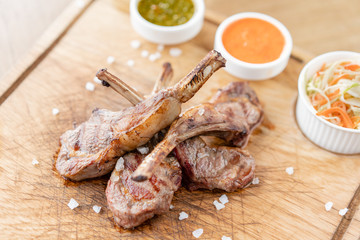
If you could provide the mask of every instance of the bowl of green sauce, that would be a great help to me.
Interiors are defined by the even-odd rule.
[[[204,0],[130,0],[130,15],[133,28],[144,38],[152,42],[162,44],[178,44],[189,40],[196,36],[201,30],[203,23],[205,9]]]

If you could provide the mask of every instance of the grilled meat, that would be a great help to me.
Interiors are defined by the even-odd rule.
[[[69,130],[62,135],[60,139],[60,148],[56,164],[56,168],[61,175],[72,180],[81,180],[101,176],[111,171],[114,167],[117,160],[121,156],[126,152],[130,151],[148,142],[155,133],[171,124],[180,112],[181,103],[188,101],[200,88],[215,71],[224,66],[225,60],[219,53],[213,50],[202,60],[194,70],[173,87],[162,90],[134,106],[119,112],[112,112],[108,110],[100,109],[94,110],[90,119],[79,126],[74,130]],[[105,75],[106,70],[100,70],[98,74],[98,78],[104,80],[109,80],[109,74]]]
[[[180,166],[174,157],[167,157],[162,165],[161,164],[150,180],[141,183],[132,181],[130,177],[133,172],[145,157],[145,156],[164,136],[167,130],[162,130],[154,135],[154,136],[146,145],[137,149],[143,154],[138,153],[136,150],[125,154],[118,160],[115,168],[107,185],[106,194],[108,205],[114,216],[114,220],[117,225],[126,228],[132,228],[137,226],[151,218],[156,214],[162,214],[168,210],[175,191],[179,188],[182,177]],[[163,71],[160,77],[156,82],[152,94],[156,93],[169,83],[173,72],[170,62],[163,65]],[[123,89],[124,85],[120,82],[115,82],[119,89]],[[137,94],[130,98],[135,99],[134,97],[139,95]]]
[[[142,181],[150,178],[153,170],[160,162],[166,156],[181,142],[198,135],[212,135],[222,138],[232,145],[240,147],[244,147],[247,143],[251,132],[263,119],[263,111],[255,93],[246,83],[233,83],[219,92],[210,103],[202,104],[188,110],[179,118],[173,122],[166,136],[145,159],[133,175],[133,179],[137,181]]]
[[[168,211],[175,191],[178,189],[181,183],[181,171],[180,166],[175,157],[169,157],[165,158],[148,181],[138,182],[131,180],[131,175],[146,156],[139,153],[132,152],[126,154],[118,160],[115,168],[112,173],[106,189],[106,194],[108,205],[114,215],[114,219],[116,224],[124,228],[132,228],[137,226],[151,218],[156,214],[161,214]]]
[[[251,182],[254,176],[255,162],[250,153],[237,147],[219,146],[209,146],[203,141],[201,137],[195,137],[180,143],[174,150],[176,156],[183,170],[183,182],[189,190],[204,189],[220,189],[231,192],[244,187]]]
[[[176,146],[174,151],[181,166],[182,166],[185,185],[191,190],[202,188],[211,190],[216,188],[231,192],[244,187],[249,184],[254,176],[255,162],[251,155],[248,152],[237,147],[215,146],[209,146],[203,141],[201,137],[194,137],[183,142]],[[263,116],[263,111],[255,92],[251,89],[247,83],[239,82],[229,84],[224,88],[220,89],[210,102],[215,104],[215,108],[219,111],[232,116],[240,116],[244,118],[248,124],[250,133],[261,123]],[[242,139],[235,136],[232,132],[228,132],[226,138],[232,142],[242,146],[246,144],[248,137]],[[236,139],[241,141],[234,141]]]
[[[227,114],[233,114],[235,118],[235,116],[241,116],[245,118],[251,132],[253,130],[262,122],[264,113],[262,107],[258,98],[255,92],[249,85],[247,82],[233,82],[223,88],[218,90],[214,97],[209,102],[216,105],[216,109],[220,112]]]
[[[233,191],[237,189],[242,188],[248,184],[254,176],[255,162],[248,152],[237,147],[215,146],[210,146],[203,141],[202,137],[196,136],[178,144],[174,150],[177,158],[183,170],[184,177],[183,182],[191,191],[199,188],[212,189],[216,188],[228,191]],[[214,104],[216,109],[228,115],[244,117],[248,123],[250,132],[262,121],[263,113],[260,103],[254,91],[245,83],[238,82],[232,83],[225,87],[219,90],[210,102]],[[164,80],[162,76],[155,86],[154,92],[162,88],[166,83],[170,81],[170,77]],[[228,133],[228,142],[235,138]],[[164,74],[166,71],[166,64],[164,64]],[[202,116],[205,110],[199,112]],[[226,134],[226,132],[222,134],[223,139]],[[242,146],[246,141],[240,143]],[[247,141],[248,137],[243,138]]]

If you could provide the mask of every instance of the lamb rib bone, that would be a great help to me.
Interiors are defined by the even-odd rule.
[[[96,75],[98,79],[102,80],[102,85],[104,86],[113,88],[114,90],[120,94],[134,105],[135,105],[143,100],[144,100],[144,96],[137,91],[131,87],[114,75],[108,72],[106,68],[99,70]]]
[[[152,95],[164,88],[170,87],[170,83],[173,76],[173,70],[171,65],[169,62],[165,62],[162,67],[163,67],[163,70],[160,76],[155,83],[153,90],[151,94]]]
[[[145,99],[145,98],[142,94],[135,89],[128,85],[120,79],[114,75],[108,72],[107,69],[102,69],[95,75],[102,81],[102,85],[106,87],[110,87],[114,90],[120,94],[132,104],[135,105]],[[160,90],[170,86],[170,82],[173,75],[173,70],[171,65],[169,62],[165,62],[162,66],[163,70],[160,75],[160,76],[155,83],[154,87],[151,94],[152,95]]]

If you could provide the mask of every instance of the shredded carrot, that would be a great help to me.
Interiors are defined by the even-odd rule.
[[[339,64],[342,66],[343,66],[347,65],[351,63],[350,61],[344,61]]]
[[[326,66],[326,63],[324,63],[319,71],[316,72],[316,75],[319,76],[320,76],[320,72],[324,71]]]
[[[343,102],[339,100],[338,100],[331,104],[331,107],[338,107],[342,109],[342,110],[346,112],[347,108],[346,110],[346,104]]]
[[[351,65],[347,65],[343,67],[348,70],[355,71],[360,68],[360,66],[356,64],[349,64]]]
[[[318,93],[315,97],[316,102],[313,102],[313,105],[318,105],[320,106],[326,103],[327,103],[327,99],[322,96],[322,95]],[[325,95],[330,99],[328,100],[332,100],[339,96],[339,94],[340,90],[338,88],[335,92],[328,94]]]
[[[347,74],[344,74],[339,77],[332,80],[329,84],[329,86],[332,86],[338,83],[339,80],[344,78],[348,79],[351,77]]]
[[[347,128],[355,128],[355,125],[350,118],[350,117],[345,111],[338,107],[333,107],[328,109],[327,109],[317,113],[318,116],[328,116],[331,114],[338,114],[340,118],[342,121],[343,126]]]

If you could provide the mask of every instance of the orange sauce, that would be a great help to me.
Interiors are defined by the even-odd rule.
[[[242,61],[250,63],[267,63],[276,60],[280,56],[285,44],[285,39],[279,29],[269,22],[255,18],[243,18],[245,19],[240,19],[230,24],[225,30],[222,36],[222,41],[225,48],[232,56]]]

